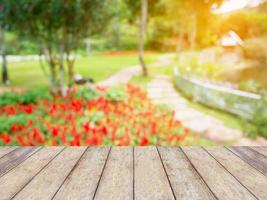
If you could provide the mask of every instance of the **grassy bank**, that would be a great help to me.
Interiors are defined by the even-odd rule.
[[[120,55],[108,56],[98,55],[94,55],[89,57],[82,57],[76,60],[75,65],[75,73],[80,74],[85,77],[89,77],[93,78],[97,82],[106,79],[114,73],[124,68],[134,65],[138,65],[138,59],[137,55]],[[44,74],[42,70],[38,61],[27,61],[23,62],[17,62],[9,63],[8,66],[10,82],[10,86],[15,87],[20,87],[28,89],[35,88],[43,88],[49,86],[49,80]],[[147,63],[152,62],[159,56],[156,54],[154,55],[150,54],[146,56]],[[49,72],[48,68],[45,69]]]

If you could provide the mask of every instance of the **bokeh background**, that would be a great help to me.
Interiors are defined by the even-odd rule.
[[[65,0],[0,0],[0,52],[1,56],[0,115],[0,136],[2,145],[180,145],[266,145],[267,127],[267,1],[262,0]]]

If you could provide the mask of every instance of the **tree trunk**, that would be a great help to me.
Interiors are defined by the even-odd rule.
[[[141,10],[140,25],[140,29],[139,48],[138,46],[139,54],[139,61],[142,68],[143,74],[145,76],[149,75],[148,74],[148,71],[146,65],[144,61],[144,45],[146,30],[147,15],[148,9],[148,1],[146,0],[142,0]]]
[[[74,74],[74,66],[75,58],[73,59],[70,58],[70,53],[67,53],[67,57],[66,61],[67,59],[68,73],[68,86],[71,87],[73,86]]]
[[[176,53],[179,58],[179,55],[183,47],[183,43],[184,33],[183,29],[181,28],[179,35],[179,37],[177,41],[176,49]]]
[[[39,56],[39,60],[40,66],[43,72],[44,76],[48,79],[50,78],[49,75],[50,74],[46,71],[44,62],[43,61],[43,57],[42,59],[43,56],[43,52],[41,47],[40,49]]]
[[[86,53],[89,58],[91,51],[90,38],[88,35],[85,42],[86,44]]]
[[[62,96],[65,96],[66,95],[66,91],[64,77],[64,45],[62,41],[61,41],[59,45],[59,74],[60,88],[60,92]]]
[[[51,48],[45,48],[45,50],[46,58],[49,64],[51,73],[51,82],[52,92],[54,93],[58,93],[58,90],[56,76],[56,61],[53,57],[52,53]]]
[[[2,58],[2,81],[4,85],[8,85],[9,83],[8,75],[7,62],[6,57],[5,40],[5,35],[3,26],[1,24],[0,29],[0,45],[1,43],[0,51]]]

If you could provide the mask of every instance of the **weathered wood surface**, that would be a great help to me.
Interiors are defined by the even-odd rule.
[[[154,147],[149,147],[69,147],[0,147],[0,200],[15,199],[67,199],[71,200],[80,199],[154,199],[191,199],[267,199],[267,147],[210,147],[206,148],[198,147]]]

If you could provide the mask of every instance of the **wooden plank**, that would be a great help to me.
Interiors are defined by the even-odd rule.
[[[4,175],[6,173],[21,163],[26,159],[32,155],[33,154],[41,148],[31,147],[20,147],[22,148],[18,148],[4,156],[0,159],[0,176]]]
[[[266,158],[267,156],[267,147],[258,146],[256,147],[248,147],[251,148],[256,151],[265,156]]]
[[[48,165],[27,185],[17,194],[15,195],[14,199],[43,199],[41,200],[51,199],[57,191],[77,162],[82,156],[86,149],[85,147],[76,148],[74,147],[69,147],[65,149]]]
[[[158,147],[162,160],[169,178],[176,198],[179,199],[215,199],[215,198],[207,186],[195,170],[188,160],[184,154],[180,149],[173,147]]]
[[[75,169],[72,173],[66,180],[65,182],[57,193],[54,198],[56,200],[68,199],[72,200],[85,199],[93,199],[94,194],[104,166],[110,149],[109,147],[98,147],[93,148],[89,148],[83,156]]]
[[[121,200],[133,199],[133,147],[116,147],[112,148],[104,170],[98,187],[95,196],[95,200],[101,200],[103,199],[108,200],[114,200],[112,199]]]
[[[63,148],[64,147],[53,147],[49,148],[44,148],[37,152],[20,165],[18,166],[14,169],[0,178],[0,199],[10,199],[22,188],[45,166],[49,163],[49,161],[55,157]]]
[[[211,147],[205,149],[219,162],[234,176],[252,193],[259,199],[263,199],[263,200],[267,199],[267,178],[261,173],[252,167],[237,156],[230,151],[225,148],[217,147]]]
[[[199,147],[183,147],[182,149],[186,154],[195,168],[201,176],[217,198],[228,200],[231,199],[257,199],[244,187],[227,171],[213,158],[209,155],[206,151]]]
[[[156,147],[134,147],[134,166],[135,172],[134,170],[135,175],[134,177],[135,199],[138,200],[145,199],[143,200],[150,199],[163,199],[165,200],[174,199],[174,198],[167,176],[165,172],[158,153]]]
[[[0,150],[0,158],[2,158],[2,157],[16,149],[18,147],[1,147]]]
[[[237,155],[246,162],[248,163],[262,173],[267,176],[267,158],[261,154],[253,150],[246,147],[230,147],[229,149],[234,153]]]

